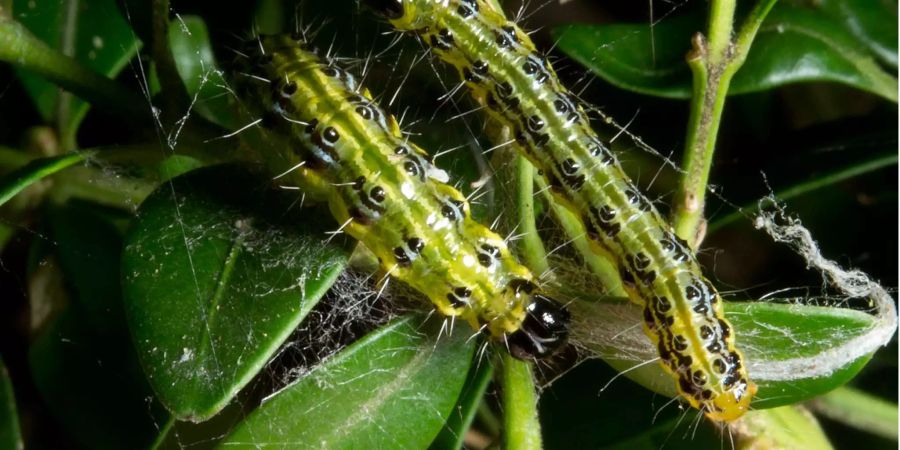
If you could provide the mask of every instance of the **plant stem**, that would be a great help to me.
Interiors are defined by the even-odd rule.
[[[850,426],[894,441],[898,441],[898,410],[897,405],[850,387],[841,387],[810,402],[808,407],[821,415]]]
[[[0,12],[0,61],[4,61],[35,73],[81,97],[91,103],[112,112],[143,121],[147,118],[148,111],[142,106],[147,104],[142,98],[113,81],[83,66],[75,60],[51,48],[35,36],[17,21]]]
[[[71,119],[73,111],[73,97],[70,92],[60,91],[56,97],[55,114],[55,122],[62,148],[76,148],[76,129]],[[63,8],[64,14],[64,22],[61,28],[62,33],[58,51],[70,58],[75,58],[75,45],[80,4],[79,0],[69,0]]]
[[[561,227],[573,247],[579,254],[592,273],[600,279],[605,295],[626,298],[627,294],[624,290],[619,273],[615,266],[610,260],[599,254],[592,247],[583,225],[577,216],[553,198],[545,181],[539,177],[535,179],[541,192],[543,192],[557,222]]]
[[[44,158],[35,160],[20,168],[0,178],[0,205],[4,204],[14,196],[32,184],[44,178],[60,171],[75,164],[81,163],[93,153],[91,152],[78,152],[49,158]]]
[[[600,280],[606,295],[621,297],[626,296],[618,271],[610,261],[597,253],[591,246],[583,226],[576,216],[563,205],[554,199],[542,177],[535,177],[533,165],[524,156],[516,156],[516,165],[518,222],[521,238],[520,251],[528,267],[536,273],[543,273],[549,269],[548,256],[535,226],[534,197],[534,183],[538,184],[539,191],[543,193],[554,215],[573,247],[581,256],[585,264]]]
[[[507,352],[502,352],[502,359],[501,370],[502,400],[504,412],[504,448],[520,450],[538,450],[542,448],[541,433],[537,410],[537,398],[530,364],[514,358]]]
[[[737,450],[765,449],[780,449],[787,448],[799,450],[829,450],[833,448],[816,419],[807,411],[801,407],[793,405],[758,411],[751,411],[737,421],[730,423],[730,430],[734,435]]]
[[[693,89],[684,156],[682,167],[685,171],[673,209],[673,224],[678,235],[696,249],[702,240],[705,224],[703,216],[706,190],[716,144],[716,139],[726,98],[731,80],[743,63],[752,42],[762,22],[777,0],[760,0],[753,9],[740,30],[736,39],[732,40],[733,24],[736,0],[711,0],[708,39],[698,33],[692,39],[693,49],[688,55],[688,64],[693,74]]]
[[[517,154],[516,159],[517,207],[518,217],[518,225],[521,236],[520,252],[526,264],[533,272],[540,274],[549,270],[546,252],[535,225],[534,197],[534,169],[532,164],[523,156]]]

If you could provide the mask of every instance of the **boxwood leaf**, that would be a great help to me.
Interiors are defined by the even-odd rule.
[[[222,447],[243,446],[258,448],[274,447],[363,448],[419,449],[427,447],[442,428],[464,385],[476,343],[469,332],[458,329],[448,337],[437,339],[436,326],[423,333],[418,315],[395,321],[373,332],[316,368],[296,384],[285,389],[257,409],[222,443]]]
[[[834,363],[821,355],[866,334],[878,326],[878,318],[864,312],[843,308],[767,302],[728,302],[726,306],[726,315],[738,333],[738,343],[747,361],[750,377],[759,385],[759,391],[753,403],[753,408],[768,408],[791,404],[811,398],[841,386],[858,373],[871,357],[871,352],[849,361]],[[622,372],[631,368],[625,375],[657,393],[675,396],[675,387],[672,377],[664,372],[659,364],[644,364],[659,357],[639,325],[642,321],[640,307],[624,302],[593,302],[575,301],[571,305],[576,324],[573,328],[573,338]]]
[[[233,166],[218,166],[187,173],[162,186],[141,205],[138,217],[126,237],[122,271],[127,319],[145,372],[159,398],[178,419],[200,421],[218,412],[255,375],[323,295],[343,269],[348,253],[348,243],[341,239],[327,241],[325,232],[336,227],[321,210],[290,209],[293,199],[273,194],[267,178],[259,178]]]
[[[189,95],[193,96],[193,108],[201,116],[227,129],[236,129],[241,125],[235,121],[237,117],[235,113],[236,103],[233,93],[229,91],[222,72],[217,65],[210,41],[210,37],[205,23],[201,17],[188,15],[179,17],[169,27],[169,40],[176,67]]]
[[[829,81],[841,83],[897,101],[897,78],[880,67],[862,42],[829,16],[813,8],[780,3],[773,8],[760,29],[743,65],[732,80],[729,95],[761,91],[790,83],[809,81]],[[685,61],[692,34],[705,29],[703,17],[693,14],[669,18],[654,25],[652,39],[650,28],[645,24],[586,25],[576,24],[556,28],[554,32],[559,48],[593,72],[617,87],[651,95],[673,98],[688,98],[691,94],[691,73]]]
[[[14,0],[13,16],[39,38],[52,47],[72,57],[85,66],[103,75],[115,77],[137,53],[140,45],[127,21],[122,15],[113,0],[96,0],[76,3],[56,1],[38,1]],[[19,77],[45,121],[52,121],[59,112],[60,89],[55,85],[31,73],[19,70]],[[73,97],[67,107],[67,123],[62,124],[62,135],[73,135],[88,110],[88,103]]]
[[[430,445],[430,450],[454,450],[463,448],[464,440],[466,434],[473,421],[487,389],[493,378],[493,366],[490,361],[484,360],[471,369],[462,392],[445,425],[435,440]]]
[[[897,1],[845,0],[822,0],[816,3],[820,10],[842,24],[848,30],[874,54],[883,62],[896,70],[898,63],[898,24],[896,19],[898,14]]]

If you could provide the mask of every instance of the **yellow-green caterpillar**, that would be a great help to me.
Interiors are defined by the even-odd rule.
[[[702,270],[684,242],[678,239],[650,202],[638,190],[622,170],[616,158],[593,130],[579,102],[562,86],[548,61],[538,53],[527,34],[484,0],[367,0],[374,9],[388,18],[396,29],[415,33],[439,58],[456,67],[471,93],[491,119],[510,129],[515,137],[515,146],[537,167],[553,190],[556,198],[580,216],[597,251],[614,260],[633,284],[632,299],[644,306],[645,331],[658,348],[663,366],[675,376],[680,394],[694,407],[703,410],[710,419],[729,421],[740,417],[748,408],[757,387],[749,380],[741,354],[735,347],[733,329],[725,319],[719,295],[702,274]]]
[[[278,172],[294,168],[283,175],[326,195],[331,212],[344,231],[362,243],[378,257],[384,272],[426,295],[442,314],[467,320],[476,330],[483,330],[506,343],[513,355],[523,358],[548,356],[566,340],[569,315],[565,308],[541,294],[530,271],[515,260],[501,237],[471,218],[466,197],[446,183],[448,175],[430,162],[424,151],[403,137],[395,119],[372,102],[371,96],[350,73],[310,51],[299,36],[261,36],[243,52],[237,81],[246,95],[241,96],[250,109],[262,115],[270,148],[263,151],[279,153]]]

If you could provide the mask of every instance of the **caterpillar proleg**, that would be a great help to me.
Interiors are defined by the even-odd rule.
[[[749,380],[741,352],[736,349],[733,329],[724,317],[721,299],[685,243],[677,237],[653,206],[628,178],[605,143],[599,139],[577,99],[559,81],[549,61],[538,53],[528,35],[484,0],[367,0],[375,10],[386,17],[397,30],[415,33],[441,60],[455,66],[472,96],[492,120],[511,130],[517,148],[534,164],[552,188],[556,199],[580,216],[597,251],[615,261],[626,279],[632,281],[631,298],[643,306],[645,331],[658,348],[662,365],[674,376],[679,393],[694,407],[702,410],[711,420],[734,421],[746,412],[757,387]]]
[[[269,145],[265,152],[278,152],[283,158],[274,172],[325,193],[331,212],[346,233],[358,240],[377,256],[384,272],[426,295],[438,311],[447,316],[457,316],[507,344],[512,354],[523,359],[547,356],[566,341],[568,318],[566,309],[541,293],[531,272],[514,259],[502,238],[470,217],[467,199],[447,183],[447,174],[433,165],[423,150],[403,137],[396,120],[373,102],[370,94],[351,73],[312,52],[300,37],[282,36],[261,36],[245,50],[236,81],[247,94],[242,97],[250,110],[261,115]]]

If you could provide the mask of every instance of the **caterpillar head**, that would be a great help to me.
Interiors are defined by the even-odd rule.
[[[742,379],[727,391],[720,394],[708,401],[704,407],[707,417],[714,421],[729,422],[738,419],[749,410],[751,401],[757,391],[757,387],[753,382],[747,381]]]
[[[518,330],[508,335],[506,339],[511,354],[515,357],[521,359],[538,359],[548,356],[565,344],[569,331],[570,314],[565,307],[547,297],[535,293],[531,302],[526,308],[526,316]]]

